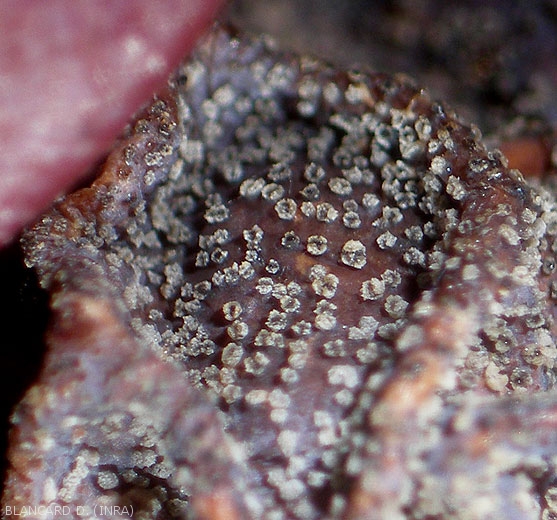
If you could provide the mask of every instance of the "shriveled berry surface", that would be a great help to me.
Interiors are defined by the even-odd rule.
[[[555,58],[557,10],[553,0],[517,0],[510,3],[504,0],[465,0],[457,4],[434,0],[425,0],[419,3],[406,0],[379,2],[375,0],[339,0],[332,2],[317,0],[270,0],[264,4],[255,0],[237,0],[230,6],[230,15],[235,24],[251,31],[270,33],[292,50],[326,56],[338,65],[364,64],[377,71],[410,73],[438,97],[458,108],[458,113],[482,127],[484,133],[505,133],[542,120],[556,122],[556,113],[552,99],[555,95]]]
[[[280,53],[264,39],[248,39],[217,28],[172,78],[169,89],[140,114],[107,161],[97,182],[59,201],[23,239],[26,263],[37,271],[42,287],[50,293],[53,314],[44,369],[14,413],[4,504],[133,505],[137,518],[537,518],[555,515],[555,421],[554,240],[557,214],[551,194],[531,189],[500,153],[483,146],[478,128],[463,125],[452,112],[404,77],[338,71],[314,59]]]
[[[394,73],[402,71],[412,75],[436,97],[455,109],[460,116],[480,127],[488,143],[502,148],[510,161],[526,175],[540,175],[547,171],[555,172],[555,128],[557,117],[554,100],[557,95],[557,8],[553,0],[518,0],[511,2],[504,0],[467,0],[456,3],[439,0],[379,2],[375,0],[270,0],[264,3],[253,0],[238,0],[230,5],[230,15],[234,23],[247,30],[273,34],[285,47],[301,52],[325,56],[339,66],[365,65],[375,71]]]

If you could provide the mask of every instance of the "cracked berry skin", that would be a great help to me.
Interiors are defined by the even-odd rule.
[[[554,257],[557,214],[551,194],[532,190],[499,152],[483,147],[478,130],[467,126],[405,77],[334,70],[316,59],[279,53],[265,38],[250,39],[218,27],[170,80],[169,88],[131,124],[93,184],[61,200],[23,238],[28,266],[36,268],[55,312],[43,374],[15,411],[5,503],[46,502],[69,504],[133,503],[136,510],[151,518],[434,518],[537,517],[553,514],[555,436],[552,391],[555,382]]]

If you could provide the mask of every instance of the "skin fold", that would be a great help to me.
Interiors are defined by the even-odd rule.
[[[89,3],[85,1],[61,0],[42,2],[9,0],[0,5],[0,38],[3,51],[0,57],[0,83],[2,90],[0,105],[0,135],[3,151],[0,158],[0,246],[11,242],[22,226],[29,223],[57,197],[79,182],[108,149],[132,113],[161,86],[182,57],[189,52],[198,37],[223,4],[223,0],[166,0],[154,3],[147,0],[135,1],[132,9],[126,1]]]

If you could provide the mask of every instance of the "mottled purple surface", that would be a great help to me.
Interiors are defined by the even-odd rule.
[[[517,170],[508,169],[504,156],[483,146],[478,129],[461,124],[452,112],[404,77],[339,71],[316,60],[278,52],[262,38],[247,39],[217,29],[172,79],[169,91],[138,116],[109,158],[97,182],[58,202],[23,239],[26,260],[51,296],[52,320],[44,369],[14,413],[5,504],[130,504],[147,518],[364,518],[551,518],[554,513],[554,364],[557,357],[554,328],[556,210],[552,194],[530,188]]]

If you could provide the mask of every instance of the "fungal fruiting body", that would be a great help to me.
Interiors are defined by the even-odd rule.
[[[468,127],[406,78],[335,70],[317,60],[279,53],[264,39],[248,39],[218,27],[171,79],[169,90],[142,113],[116,147],[95,183],[59,201],[24,238],[26,257],[51,295],[55,313],[43,375],[15,411],[5,503],[132,504],[142,517],[257,518],[540,518],[557,514],[553,497],[555,432],[551,401],[556,354],[553,327],[555,207],[551,195],[528,188],[519,172],[507,168],[503,155],[482,146],[478,130]]]

